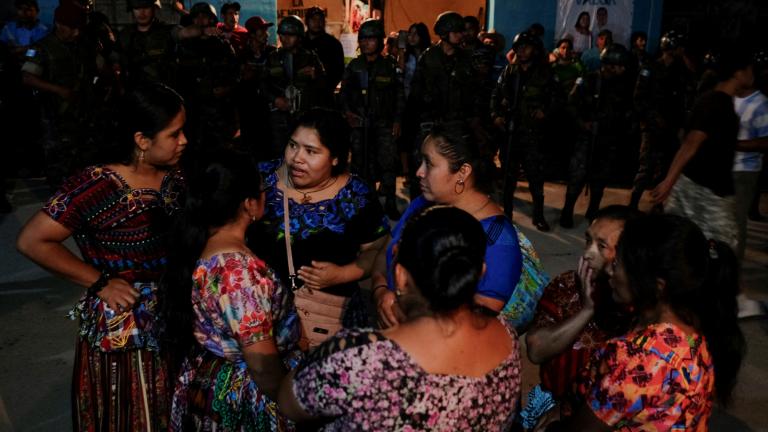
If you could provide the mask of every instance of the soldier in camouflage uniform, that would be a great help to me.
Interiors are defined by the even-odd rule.
[[[177,49],[177,89],[184,99],[187,110],[187,126],[185,130],[190,144],[187,153],[191,155],[201,145],[217,144],[226,145],[233,139],[237,130],[235,106],[232,100],[232,92],[238,80],[239,72],[234,50],[228,41],[220,36],[220,30],[216,29],[217,20],[216,9],[208,3],[196,3],[190,10],[190,17],[193,23],[190,27],[200,34],[196,37],[187,37],[180,40]]]
[[[630,59],[629,53],[623,45],[613,44],[602,53],[600,70],[587,75],[585,79],[577,81],[576,88],[571,92],[569,104],[581,128],[581,133],[577,137],[569,171],[569,177],[564,206],[561,213],[560,225],[565,228],[572,228],[574,206],[585,184],[589,183],[590,198],[586,217],[591,221],[599,209],[604,190],[613,173],[621,146],[626,144],[631,120],[633,83],[627,69]]]
[[[39,96],[40,101],[43,136],[43,148],[45,156],[45,172],[49,186],[56,189],[64,178],[72,174],[76,169],[84,167],[89,161],[83,157],[87,149],[83,148],[81,131],[85,115],[83,101],[86,97],[88,78],[86,71],[87,60],[84,48],[78,42],[81,27],[85,24],[85,16],[82,10],[74,6],[58,6],[55,13],[55,30],[27,51],[25,61],[21,68],[23,82],[34,89]]]
[[[333,102],[328,100],[325,81],[325,72],[322,64],[316,54],[304,48],[300,45],[305,32],[304,25],[300,18],[293,16],[287,16],[280,21],[277,32],[282,46],[268,56],[263,79],[263,92],[271,106],[272,144],[271,153],[273,158],[281,155],[286,144],[295,118],[308,109],[315,106],[330,106]]]
[[[175,88],[175,64],[174,60],[175,40],[175,26],[163,23],[156,18],[157,10],[160,6],[159,0],[128,0],[135,23],[123,29],[118,35],[113,57],[113,61],[120,65],[123,87],[130,89],[140,84],[159,82]]]
[[[471,53],[461,48],[465,27],[463,18],[459,13],[449,11],[439,15],[433,29],[440,38],[439,42],[427,48],[418,60],[412,81],[409,102],[414,108],[414,112],[419,114],[420,132],[417,136],[416,149],[420,148],[423,140],[436,123],[460,125],[468,123],[478,130],[481,110],[480,83],[473,67]],[[415,168],[409,181],[413,187],[417,186],[419,181],[415,176]],[[412,199],[415,191],[412,190]]]
[[[539,231],[548,231],[550,228],[544,217],[544,177],[545,167],[544,144],[544,127],[547,117],[560,98],[557,85],[552,72],[544,57],[544,49],[540,39],[524,31],[514,39],[515,62],[507,66],[498,81],[492,97],[491,114],[495,127],[508,133],[508,144],[501,148],[500,156],[503,162],[504,182],[503,200],[505,213],[512,218],[513,203],[520,165],[525,170],[533,203],[532,223]]]
[[[654,62],[648,64],[639,70],[635,91],[635,106],[640,119],[641,139],[638,170],[634,183],[629,206],[637,208],[643,192],[650,187],[655,187],[664,177],[679,146],[680,137],[686,117],[686,91],[689,75],[683,58],[684,38],[679,32],[669,31],[661,39],[661,56]]]
[[[403,83],[397,67],[397,60],[390,55],[382,56],[384,33],[383,23],[379,20],[367,20],[359,27],[358,38],[361,54],[350,62],[344,72],[341,84],[341,103],[348,120],[353,129],[351,140],[352,162],[351,169],[371,183],[381,181],[379,191],[385,198],[385,210],[391,219],[398,219],[400,215],[396,207],[395,195],[398,154],[395,142],[400,133],[400,127],[405,104]]]

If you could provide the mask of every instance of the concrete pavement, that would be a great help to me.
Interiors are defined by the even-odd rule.
[[[0,334],[0,432],[23,431],[71,431],[69,389],[73,364],[76,324],[65,317],[66,313],[75,303],[82,290],[47,273],[17,254],[14,247],[16,233],[27,218],[37,210],[48,194],[42,180],[15,181],[15,187],[10,188],[15,209],[13,213],[0,216],[0,326],[3,330]],[[756,319],[741,323],[748,342],[748,352],[741,373],[734,403],[728,410],[718,410],[712,420],[712,430],[732,432],[743,431],[768,431],[768,327],[766,320]],[[553,276],[574,267],[581,250],[586,223],[583,217],[587,201],[582,196],[576,208],[576,228],[564,231],[556,224],[563,198],[564,186],[550,183],[546,185],[546,216],[553,229],[551,233],[541,233],[532,228],[530,217],[530,196],[523,181],[518,189],[515,221],[532,241],[541,257],[548,272]],[[751,223],[744,275],[745,290],[752,298],[768,301],[768,223]],[[603,204],[626,203],[629,191],[618,189],[608,189]],[[537,369],[528,363],[524,368],[524,395],[538,381]],[[762,214],[768,214],[768,196],[763,195]]]

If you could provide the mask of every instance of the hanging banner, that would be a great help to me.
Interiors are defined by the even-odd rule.
[[[574,51],[581,52],[594,46],[595,41],[599,32],[606,29],[613,33],[613,41],[627,46],[632,29],[633,11],[634,0],[559,0],[555,31],[556,40],[569,37],[574,43]]]

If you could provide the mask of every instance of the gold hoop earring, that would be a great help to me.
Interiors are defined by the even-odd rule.
[[[456,181],[454,188],[454,190],[456,194],[461,194],[464,192],[465,188],[465,181],[462,179],[460,179]]]

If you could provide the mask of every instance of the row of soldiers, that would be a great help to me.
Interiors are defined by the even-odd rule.
[[[498,152],[502,163],[504,209],[510,217],[520,167],[525,171],[533,201],[532,223],[542,231],[550,230],[544,215],[544,178],[552,153],[570,155],[568,188],[560,222],[563,227],[573,227],[573,206],[587,183],[591,194],[588,217],[597,211],[604,190],[628,144],[628,133],[636,123],[642,132],[641,164],[631,202],[636,206],[642,191],[663,176],[676,148],[685,117],[692,72],[683,59],[683,40],[676,32],[664,35],[659,59],[633,69],[633,56],[618,43],[604,49],[600,70],[584,76],[567,72],[568,57],[551,65],[540,37],[527,31],[514,38],[512,60],[498,77],[494,72],[494,53],[478,41],[468,41],[465,32],[468,20],[453,11],[438,15],[433,30],[439,40],[419,56],[407,98],[404,89],[404,74],[394,56],[383,53],[385,33],[382,21],[368,20],[358,29],[359,55],[344,68],[340,42],[326,32],[323,10],[310,8],[304,19],[287,15],[278,23],[279,49],[267,44],[267,30],[272,24],[256,16],[247,20],[245,44],[232,36],[239,24],[221,28],[215,8],[206,2],[193,5],[184,26],[166,25],[156,18],[159,3],[154,0],[130,0],[134,22],[115,37],[107,21],[92,13],[86,26],[84,14],[64,4],[56,10],[54,31],[26,53],[21,69],[25,83],[39,92],[44,109],[48,177],[53,186],[76,165],[89,161],[88,151],[99,149],[114,117],[112,107],[115,97],[145,82],[162,82],[179,91],[186,101],[191,158],[204,145],[241,145],[261,160],[280,156],[295,118],[313,105],[341,108],[353,128],[352,169],[370,181],[378,181],[388,215],[396,218],[395,181],[399,170],[415,173],[415,162],[400,167],[397,141],[407,143],[400,148],[414,149],[435,123],[461,123],[469,126],[489,158]]]

